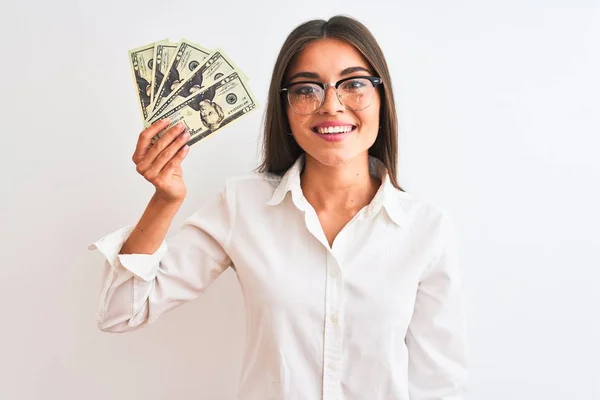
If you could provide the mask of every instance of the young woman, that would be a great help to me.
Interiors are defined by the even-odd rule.
[[[106,281],[99,303],[99,328],[107,332],[126,332],[142,327],[182,303],[198,297],[226,268],[233,268],[241,285],[247,312],[246,347],[239,391],[239,399],[448,400],[463,399],[468,378],[468,360],[459,268],[453,226],[450,217],[432,203],[404,191],[397,182],[397,121],[390,75],[382,51],[368,29],[354,19],[339,17],[310,21],[296,28],[287,38],[276,61],[268,97],[264,137],[264,159],[258,173],[227,180],[221,192],[190,215],[176,235],[166,242],[166,233],[186,194],[180,163],[188,152],[184,128],[175,125],[151,147],[149,140],[169,123],[161,120],[141,133],[133,158],[138,172],[157,188],[138,224],[110,233],[93,245],[105,255]]]

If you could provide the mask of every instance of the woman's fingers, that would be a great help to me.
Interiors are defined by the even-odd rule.
[[[162,130],[167,127],[169,123],[169,119],[163,119],[157,121],[147,128],[140,133],[137,144],[136,149],[134,152],[132,159],[135,164],[139,163],[146,153],[151,143],[151,139]]]
[[[163,198],[175,201],[179,201],[185,198],[186,190],[182,175],[181,163],[189,151],[188,142],[190,138],[189,132],[184,132],[186,124],[180,123],[168,128],[170,122],[166,120],[159,120],[140,133],[135,151],[132,158],[136,166],[137,172],[154,185]],[[166,129],[164,133],[157,141],[152,144],[152,138]]]
[[[180,149],[176,153],[164,167],[160,172],[157,179],[166,182],[170,182],[173,178],[174,173],[178,170],[181,175],[181,163],[185,158],[189,151],[189,146],[185,145]]]
[[[175,140],[179,137],[181,133],[185,130],[186,126],[183,122],[174,125],[167,130],[148,150],[145,156],[144,155],[145,162],[153,163],[160,154]]]
[[[184,132],[172,140],[167,147],[162,150],[151,164],[151,165],[145,172],[147,179],[153,179],[158,176],[165,167],[176,157],[180,154],[184,147],[188,147],[186,144],[190,137],[189,132]]]
[[[166,131],[146,152],[142,157],[138,158],[136,164],[138,173],[145,175],[152,167],[157,158],[176,138],[180,136],[182,132],[185,128],[185,124],[181,123],[173,126]],[[169,160],[166,160],[161,167],[165,164]]]

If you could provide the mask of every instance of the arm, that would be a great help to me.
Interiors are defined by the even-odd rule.
[[[409,387],[411,400],[464,400],[469,374],[468,369],[469,365],[465,318],[464,313],[461,282],[457,252],[455,230],[452,222],[447,216],[442,215],[438,231],[438,251],[431,264],[424,274],[419,284],[413,315],[406,338],[406,342],[409,354]]]
[[[120,251],[120,254],[152,254],[156,252],[166,237],[167,233],[172,221],[183,202],[167,202],[155,194],[151,199],[142,216]]]
[[[175,205],[164,207],[159,201],[151,200],[144,214],[136,226],[122,228],[102,238],[91,245],[89,249],[98,249],[105,256],[103,285],[98,304],[98,326],[102,331],[118,333],[132,331],[156,320],[164,313],[202,294],[218,276],[232,264],[226,250],[231,230],[233,213],[229,206],[225,190],[185,220],[178,232],[168,241],[164,238],[176,209]]]

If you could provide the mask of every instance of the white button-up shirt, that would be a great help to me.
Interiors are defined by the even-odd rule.
[[[155,254],[118,254],[134,226],[124,227],[102,238],[89,247],[101,251],[105,258],[105,281],[99,300],[99,329],[110,332],[131,331],[157,320],[164,313],[185,302],[197,298],[226,268],[233,268],[242,288],[246,312],[246,347],[238,398],[242,400],[463,400],[468,379],[468,362],[465,323],[455,232],[450,217],[432,203],[392,187],[382,162],[370,157],[370,172],[382,180],[381,186],[370,204],[359,211],[338,235],[330,248],[315,211],[303,195],[299,181],[304,159],[300,157],[283,177],[270,174],[254,174],[227,180],[223,191],[187,218],[178,232],[164,241]]]

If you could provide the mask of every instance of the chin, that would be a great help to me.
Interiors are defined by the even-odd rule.
[[[304,151],[308,157],[312,158],[320,164],[330,167],[334,167],[346,164],[363,157],[368,158],[368,150],[376,140],[377,136],[377,131],[358,129],[353,125],[353,129],[338,140],[324,140],[323,135],[311,129],[297,129],[302,133],[295,136],[297,142]]]
[[[341,149],[327,149],[329,150],[315,151],[306,151],[307,156],[312,158],[319,162],[319,163],[329,167],[337,167],[349,163],[358,157],[363,155],[362,151],[354,152],[345,151]],[[367,149],[363,152],[367,154]]]

